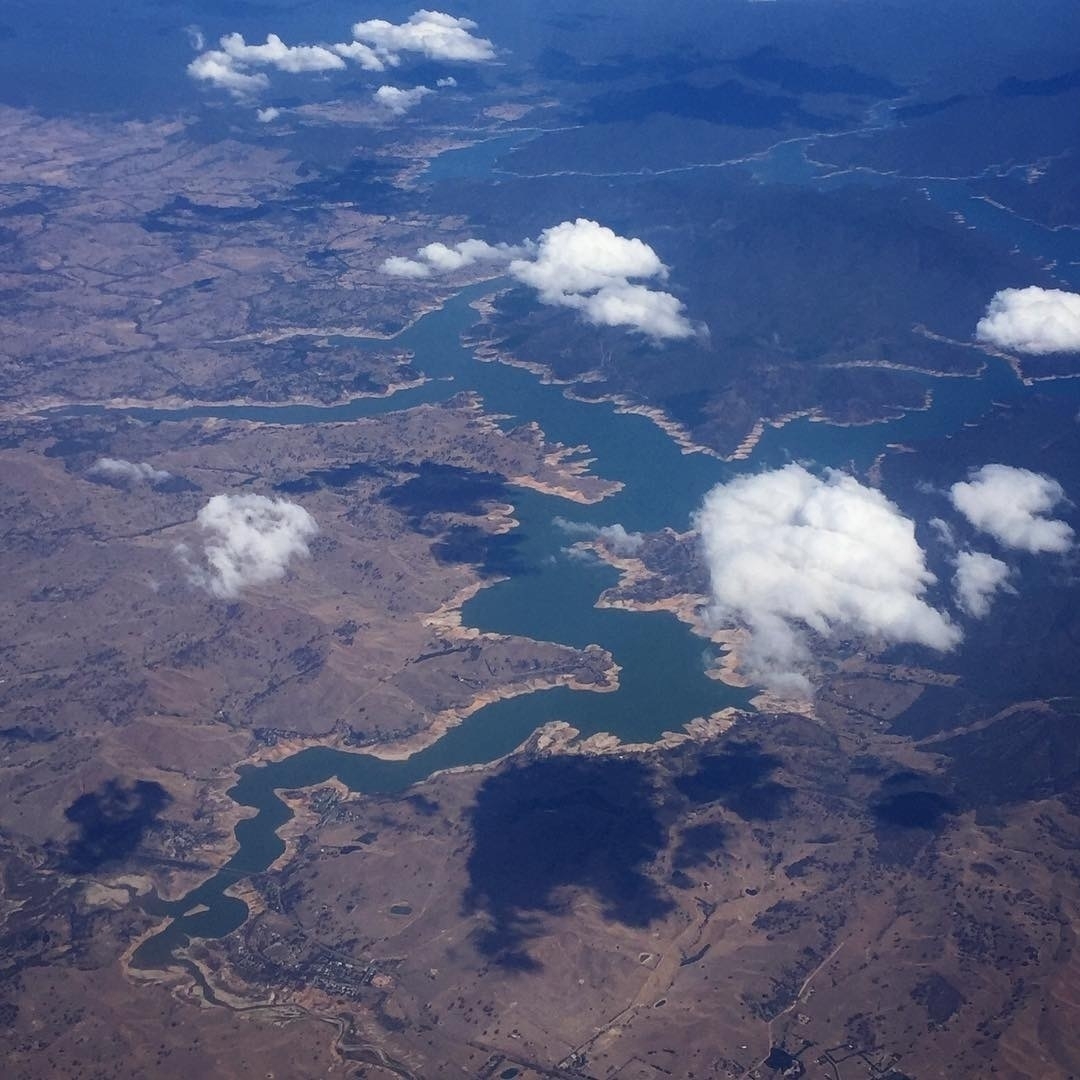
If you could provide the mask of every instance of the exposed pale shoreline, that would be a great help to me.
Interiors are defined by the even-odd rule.
[[[635,403],[622,395],[605,395],[595,398],[585,398],[568,389],[567,396],[573,400],[588,404],[608,403],[613,405],[617,413],[625,415],[639,415],[648,419],[677,444],[684,455],[699,453],[721,460],[725,460],[723,456],[713,448],[694,442],[686,428],[679,424],[658,407]]]
[[[421,374],[415,379],[390,383],[384,390],[354,393],[332,402],[309,397],[295,397],[278,401],[269,401],[251,398],[214,400],[186,398],[171,395],[149,399],[130,397],[118,397],[94,400],[75,400],[68,398],[39,398],[17,405],[7,404],[0,407],[0,417],[14,417],[68,408],[138,409],[167,411],[208,408],[286,408],[290,407],[339,408],[361,400],[379,400],[388,398],[401,391],[418,388],[433,380]]]
[[[597,733],[579,741],[580,731],[565,721],[552,721],[542,726],[514,753],[524,752],[570,754],[597,756],[631,753],[656,753],[693,742],[705,742],[719,737],[731,729],[743,714],[740,710],[729,707],[706,716],[687,721],[681,732],[665,731],[657,740],[647,743],[626,743],[612,733]]]
[[[316,820],[316,816],[310,811],[306,799],[290,797],[286,793],[292,788],[275,789],[275,794],[289,809],[293,816],[274,831],[285,846],[284,851],[267,868],[267,873],[281,870],[296,854],[299,842]],[[249,914],[255,914],[265,906],[260,893],[248,886],[246,879],[227,887],[226,893],[241,900],[248,906]],[[339,778],[333,777],[313,788],[331,788],[342,798],[346,798],[353,793]],[[254,903],[248,899],[248,894],[253,894]]]
[[[738,461],[747,460],[751,455],[763,436],[767,427],[781,428],[788,423],[801,418],[820,419],[820,415],[814,410],[798,410],[773,419],[760,418],[755,422],[737,447],[725,460],[730,461]]]
[[[618,414],[643,416],[648,419],[671,439],[685,455],[700,453],[725,462],[743,461],[750,457],[768,428],[779,429],[798,419],[840,427],[857,427],[889,422],[911,412],[927,411],[932,405],[932,391],[927,389],[921,406],[895,406],[898,415],[875,416],[864,420],[844,421],[830,418],[817,407],[793,411],[777,417],[759,417],[733,451],[727,454],[695,441],[688,430],[658,407],[635,402],[624,395],[610,393],[588,398],[574,389],[600,380],[600,376],[592,371],[572,379],[557,378],[546,364],[523,360],[499,351],[497,344],[472,341],[471,346],[477,359],[486,363],[494,362],[526,371],[537,377],[543,385],[563,387],[567,398],[589,405],[611,404]],[[832,368],[878,368],[942,378],[979,378],[985,371],[985,363],[978,371],[970,373],[946,372],[883,361],[846,361],[825,366]],[[470,304],[485,320],[492,310],[491,297],[481,297]],[[934,337],[929,331],[925,336]]]
[[[624,482],[605,479],[590,472],[590,467],[596,459],[590,457],[571,460],[575,455],[589,452],[588,446],[565,446],[557,444],[542,455],[543,465],[559,474],[567,483],[542,478],[529,474],[520,474],[506,478],[509,484],[586,505],[595,504],[622,490]],[[482,398],[474,391],[464,391],[470,397],[470,406],[490,433],[503,435],[497,421],[509,418],[503,414],[485,413]],[[531,421],[514,430],[525,430],[531,433],[539,446],[547,445],[547,436],[537,421]],[[592,493],[570,486],[570,481],[580,481],[595,488]]]
[[[436,713],[428,726],[414,734],[382,743],[359,745],[349,742],[343,734],[335,733],[307,738],[280,739],[271,746],[261,747],[235,765],[236,769],[275,763],[310,749],[323,748],[364,755],[386,761],[403,761],[429,748],[470,716],[490,704],[535,692],[563,687],[576,690],[603,693],[617,691],[619,666],[612,661],[608,675],[610,681],[602,685],[583,683],[574,674],[557,674],[541,676],[480,692],[468,704]],[[585,648],[599,649],[598,645]]]
[[[310,738],[281,739],[271,746],[260,747],[236,767],[267,764],[279,761],[308,749],[319,747],[363,754],[386,761],[403,761],[433,745],[449,731],[489,704],[534,692],[565,687],[570,689],[603,693],[618,690],[620,669],[608,652],[597,645],[589,645],[581,652],[600,652],[607,658],[606,683],[599,685],[582,682],[574,673],[550,673],[480,691],[468,703],[435,713],[424,729],[398,739],[362,746],[350,743],[344,735],[336,732]],[[492,634],[462,624],[462,610],[464,605],[484,589],[507,579],[499,577],[475,581],[464,587],[433,612],[423,617],[424,625],[450,641],[511,641],[506,635]]]
[[[537,377],[543,385],[561,386],[569,399],[586,404],[612,403],[617,413],[644,416],[655,424],[679,446],[683,454],[701,453],[722,460],[723,456],[712,448],[693,441],[688,431],[657,407],[636,403],[622,395],[609,394],[594,398],[586,398],[574,392],[575,387],[599,381],[600,375],[588,372],[572,379],[563,379],[555,376],[547,365],[514,357],[501,351],[494,342],[470,342],[475,357],[483,362],[493,362],[524,370]],[[471,305],[486,323],[493,310],[492,295],[475,299]]]
[[[368,339],[382,341],[392,341],[433,311],[439,310],[457,294],[459,290],[452,290],[440,298],[433,298],[419,305],[414,316],[393,332],[379,331],[360,324],[348,326],[322,327],[285,326],[274,330],[256,331],[227,339],[225,343],[254,341],[270,344],[299,337],[336,337]]]

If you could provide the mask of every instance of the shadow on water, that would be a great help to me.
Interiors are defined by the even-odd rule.
[[[463,525],[454,525],[432,547],[433,554],[441,563],[457,563],[473,565],[484,578],[523,575],[531,572],[530,564],[523,556],[521,549],[525,538],[517,532],[493,534],[477,526]]]

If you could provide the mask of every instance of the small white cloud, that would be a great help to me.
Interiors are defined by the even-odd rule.
[[[180,548],[178,552],[187,565],[189,580],[220,598],[234,598],[243,588],[280,579],[292,558],[309,556],[308,541],[318,533],[317,523],[303,507],[288,501],[254,494],[236,495],[219,494],[211,498],[198,514],[195,522],[207,536],[199,560],[193,562],[189,550]]]
[[[185,31],[192,49],[201,52],[205,47],[205,37],[200,27],[194,24],[185,27]]]
[[[435,85],[439,88],[454,88],[458,85],[457,80],[453,77],[445,77],[437,80]]]
[[[778,470],[739,478],[710,490],[696,519],[711,581],[713,619],[741,623],[750,631],[749,644],[739,657],[748,675],[781,693],[809,694],[809,631],[825,637],[857,635],[893,643],[915,643],[939,650],[952,649],[961,639],[961,632],[948,616],[929,605],[923,595],[936,580],[915,537],[914,523],[881,493],[833,470],[820,479],[794,463]]]
[[[243,69],[227,54],[219,50],[212,50],[201,54],[189,63],[187,70],[190,77],[228,92],[237,100],[244,101],[256,96],[269,87],[269,78],[261,72],[252,73]]]
[[[260,108],[256,112],[256,118],[259,123],[269,123],[279,118],[281,114],[281,109],[274,107]]]
[[[187,66],[190,77],[227,91],[239,101],[249,100],[269,86],[269,78],[263,73],[251,69],[262,67],[271,67],[287,73],[321,72],[344,69],[345,61],[333,48],[320,45],[288,46],[277,34],[268,34],[266,43],[250,46],[240,33],[230,33],[220,39],[220,48],[203,52]]]
[[[452,271],[473,265],[478,262],[501,262],[517,258],[533,248],[530,243],[514,246],[504,244],[492,245],[478,239],[468,239],[452,246],[448,246],[438,242],[427,245],[418,251],[418,256],[434,269],[442,271]]]
[[[495,54],[494,47],[489,40],[473,36],[471,32],[477,28],[477,24],[469,19],[456,17],[435,11],[418,10],[405,23],[397,25],[378,19],[357,22],[351,30],[355,40],[368,46],[388,66],[398,66],[403,52],[417,52],[432,60],[481,63],[492,60]]]
[[[953,580],[958,606],[967,614],[975,618],[984,618],[989,612],[993,598],[1000,591],[1016,591],[1007,583],[1011,570],[1006,563],[986,553],[969,551],[957,552],[955,560],[956,569]]]
[[[995,294],[976,330],[976,339],[1010,351],[1037,355],[1061,352],[1080,352],[1080,294],[1034,286],[1021,289],[1004,289]]]
[[[102,457],[96,460],[87,472],[105,478],[122,480],[132,483],[146,483],[153,486],[164,482],[172,478],[172,474],[166,470],[158,469],[145,462],[132,462],[121,459]]]
[[[434,92],[428,86],[418,86],[408,89],[403,89],[387,85],[382,85],[374,92],[373,99],[377,105],[384,109],[392,116],[399,117],[404,115],[418,104],[426,96]]]
[[[346,65],[342,58],[329,48],[319,45],[287,46],[277,34],[268,34],[265,44],[249,45],[240,33],[230,33],[220,39],[221,50],[238,64],[254,66],[271,66],[281,71],[290,73],[317,72],[343,69]]]
[[[630,556],[638,553],[644,544],[644,539],[641,533],[628,531],[622,524],[601,527],[593,524],[574,522],[561,517],[555,517],[552,522],[562,531],[568,535],[589,539],[599,539],[612,553],[622,556]]]
[[[499,258],[498,250],[480,240],[470,239],[452,247],[439,242],[431,243],[418,250],[418,258],[434,269],[445,272],[451,272],[473,264],[480,259]]]
[[[469,267],[479,262],[505,263],[520,256],[534,248],[530,243],[514,246],[504,244],[492,245],[477,239],[468,239],[453,245],[435,242],[418,249],[415,259],[395,256],[387,258],[381,266],[381,271],[392,276],[411,278],[427,278],[435,271],[446,273]]]
[[[950,490],[951,503],[975,528],[992,536],[1003,546],[1035,553],[1046,552],[1062,553],[1072,546],[1074,536],[1072,528],[1063,521],[1046,517],[1047,513],[1063,502],[1065,497],[1061,485],[1050,477],[1024,469],[995,463],[985,465],[971,473],[968,481],[953,484]]]
[[[370,47],[359,42],[354,41],[346,43],[335,43],[328,47],[337,55],[354,62],[364,70],[376,72],[386,71],[386,64]]]
[[[934,530],[942,544],[949,548],[956,548],[956,539],[952,528],[950,524],[940,518],[932,518],[928,523]]]
[[[414,279],[421,279],[430,277],[432,272],[431,268],[428,264],[400,256],[391,256],[384,260],[380,268],[382,272],[390,276]]]

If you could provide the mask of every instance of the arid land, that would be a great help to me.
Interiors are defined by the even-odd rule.
[[[616,489],[588,468],[587,449],[555,445],[533,424],[507,430],[471,395],[367,419],[303,426],[224,420],[147,421],[63,412],[72,405],[332,404],[392,393],[427,378],[393,336],[480,274],[403,285],[378,272],[383,258],[476,234],[464,211],[413,198],[433,155],[470,141],[458,128],[369,134],[388,181],[378,191],[311,175],[281,139],[203,141],[191,121],[68,120],[0,110],[0,233],[6,248],[0,275],[0,506],[2,510],[0,892],[0,1053],[8,1076],[673,1077],[765,1077],[776,1047],[815,1078],[1066,1077],[1075,1074],[1078,983],[1074,703],[1066,697],[982,709],[956,674],[880,656],[869,642],[822,654],[816,699],[803,713],[760,698],[758,713],[707,717],[647,748],[549,725],[501,762],[438,774],[398,796],[361,795],[334,783],[287,792],[286,852],[271,870],[231,885],[250,915],[231,935],[193,943],[167,972],[135,971],[129,959],[161,923],[147,897],[177,898],[216,872],[236,849],[235,825],[249,812],[227,796],[238,769],[320,745],[399,759],[429,745],[484,703],[557,685],[603,693],[620,675],[607,652],[483,633],[462,623],[463,602],[499,578],[477,559],[448,556],[445,539],[464,528],[479,547],[513,532],[514,489],[528,488],[588,505]],[[570,348],[580,328],[568,311],[532,310],[522,337],[507,338],[519,312],[489,304],[474,343],[551,381],[646,414],[688,449],[745,458],[767,425],[806,414],[852,424],[924,405],[910,372],[974,375],[985,361],[951,324],[929,338],[903,309],[880,342],[873,296],[850,341],[823,340],[845,321],[823,310],[821,340],[799,336],[817,299],[788,280],[749,272],[793,247],[774,222],[791,215],[814,237],[841,236],[818,271],[843,282],[841,308],[871,279],[885,292],[907,282],[956,303],[956,275],[922,276],[909,265],[908,228],[886,196],[868,198],[855,254],[892,253],[881,275],[867,275],[842,232],[847,204],[792,192],[783,214],[765,193],[746,202],[757,217],[721,238],[747,255],[719,280],[704,272],[716,250],[695,248],[702,203],[671,225],[673,288],[740,346],[724,355],[752,373],[734,380],[718,365],[680,388],[681,416],[656,392],[675,364],[618,331],[617,354]],[[213,494],[261,494],[298,503],[320,530],[283,576],[226,598],[207,593],[181,555],[206,543],[195,517]],[[708,586],[692,534],[656,533],[601,603],[673,613],[716,637],[697,612]],[[491,240],[514,242],[558,221],[526,180],[495,189],[486,223]],[[525,82],[515,96],[481,95],[468,119],[478,140],[544,106],[550,89]],[[963,280],[963,327],[1018,262],[999,253],[981,281]],[[105,479],[94,467],[101,457],[149,465],[168,481]],[[296,114],[296,123],[366,123],[366,114],[337,102]],[[422,480],[433,471],[462,496],[460,508],[425,505]],[[579,208],[608,180],[570,180],[559,207]],[[745,190],[718,191],[709,218],[734,218]],[[658,219],[672,192],[656,184],[635,212]],[[951,252],[935,218],[918,219],[944,267]],[[919,710],[957,723],[920,732],[909,717]],[[719,675],[738,680],[736,640]],[[760,151],[773,133],[741,133]]]

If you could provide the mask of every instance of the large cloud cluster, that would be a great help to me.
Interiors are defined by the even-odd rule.
[[[961,640],[961,632],[948,616],[926,603],[925,592],[935,581],[916,538],[913,522],[880,493],[836,471],[819,478],[798,465],[739,478],[710,490],[696,519],[710,573],[713,618],[744,623],[751,635],[741,661],[749,676],[780,693],[807,694],[808,631],[825,636],[856,634],[893,643],[914,643],[948,651]]]
[[[358,21],[352,28],[353,41],[323,45],[288,45],[276,34],[269,34],[264,44],[248,44],[240,33],[225,34],[220,40],[219,48],[203,51],[188,65],[188,73],[194,79],[227,91],[239,100],[249,100],[269,87],[269,78],[262,68],[271,68],[287,73],[322,72],[344,69],[348,60],[367,71],[380,72],[399,65],[405,53],[417,53],[429,59],[453,62],[485,62],[494,58],[494,47],[489,40],[473,36],[474,22],[435,11],[419,10],[404,23],[397,25],[381,20]]]
[[[980,341],[1014,352],[1038,355],[1062,352],[1080,352],[1080,294],[1034,286],[1025,288],[1000,290],[992,299],[985,315],[977,325],[976,336]]]
[[[542,303],[575,309],[594,325],[625,326],[656,341],[689,338],[697,332],[685,315],[683,304],[673,295],[642,282],[666,281],[668,270],[654,250],[641,239],[624,237],[595,221],[581,218],[544,229],[537,242],[527,241],[518,247],[494,246],[475,240],[464,241],[452,249],[438,243],[419,250],[413,259],[393,257],[383,262],[382,271],[398,277],[424,278],[436,271],[451,271],[478,261],[506,261],[511,277],[535,289]]]
[[[992,536],[1004,547],[1035,553],[1063,553],[1073,545],[1073,529],[1065,522],[1045,516],[1065,499],[1061,484],[1050,477],[1021,468],[994,463],[985,465],[972,472],[968,480],[953,484],[949,493],[953,505],[973,527]]]
[[[234,598],[246,587],[265,583],[283,577],[291,558],[309,556],[308,541],[318,533],[317,523],[303,507],[288,501],[254,494],[234,495],[221,494],[212,497],[197,515],[196,523],[207,536],[198,559],[193,558],[189,548],[181,548],[179,553],[187,564],[190,580],[220,598]]]

